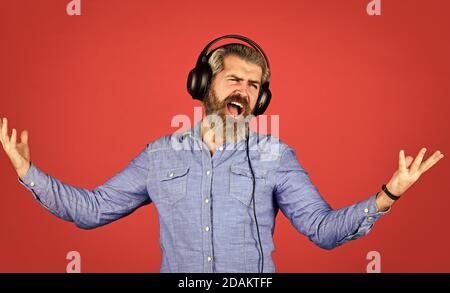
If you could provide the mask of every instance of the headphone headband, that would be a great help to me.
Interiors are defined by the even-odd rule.
[[[225,35],[215,39],[208,43],[202,51],[197,62],[197,64],[208,61],[208,51],[212,45],[223,39],[237,39],[242,41],[246,43],[256,50],[263,56],[265,64],[270,71],[270,65],[267,57],[265,53],[261,47],[255,42],[245,36],[239,35],[229,34],[231,35]],[[270,76],[268,81],[266,82],[270,81]]]

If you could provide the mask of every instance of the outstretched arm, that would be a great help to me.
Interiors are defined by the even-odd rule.
[[[19,182],[32,193],[35,198],[47,209],[58,217],[73,222],[80,228],[89,229],[104,225],[127,215],[139,207],[151,202],[146,187],[146,181],[148,170],[147,147],[137,156],[120,172],[103,184],[92,190],[77,187],[66,184],[55,178],[43,172],[30,161],[28,142],[28,135],[26,131],[22,132],[20,144],[16,144],[16,132],[14,128],[10,139],[7,133],[7,121],[5,117],[0,125],[1,131],[1,142],[17,173]]]
[[[322,197],[311,181],[307,171],[301,166],[296,157],[293,149],[288,148],[283,153],[276,174],[275,196],[280,209],[298,231],[305,235],[317,245],[325,249],[331,249],[342,244],[366,235],[371,229],[376,221],[384,215],[392,204],[384,193],[374,193],[367,199],[346,207],[338,209],[332,209]],[[414,179],[418,178],[415,170],[420,164],[423,154],[414,162],[407,176],[405,169],[408,165],[407,160],[411,163],[412,158],[405,160],[401,157],[400,168],[389,181],[388,188],[392,188],[391,192],[404,192],[412,183]],[[417,168],[424,172],[434,164],[437,157],[436,155],[424,163],[423,169]]]

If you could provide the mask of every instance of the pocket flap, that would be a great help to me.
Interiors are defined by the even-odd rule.
[[[189,167],[185,166],[185,167],[172,168],[163,170],[159,172],[159,176],[158,177],[160,181],[164,181],[169,180],[183,176],[187,174],[189,170]]]
[[[246,166],[241,164],[234,164],[236,165],[231,165],[231,172],[235,174],[246,176],[251,178],[252,176],[252,174],[249,166],[247,164]],[[256,167],[252,165],[252,168],[254,172],[255,176],[255,178],[265,178],[267,171],[268,170],[261,169]]]

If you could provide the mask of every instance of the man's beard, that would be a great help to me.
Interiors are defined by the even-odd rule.
[[[205,112],[206,116],[206,122],[215,133],[216,139],[220,137],[227,142],[236,142],[244,138],[248,129],[247,123],[250,123],[251,118],[252,118],[250,105],[248,104],[247,99],[242,96],[238,93],[233,93],[228,96],[221,102],[212,88],[209,91],[208,95],[204,101]],[[227,107],[235,113],[237,117],[236,118],[229,114],[227,114]],[[242,107],[237,106],[236,103],[242,105]]]

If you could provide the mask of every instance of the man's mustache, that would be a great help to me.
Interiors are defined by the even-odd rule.
[[[235,94],[231,94],[223,101],[226,102],[238,102],[244,105],[248,105],[248,103],[246,97],[243,96],[238,93],[233,93]]]
[[[222,103],[222,107],[226,107],[228,103],[235,102],[240,103],[243,107],[243,113],[246,115],[250,113],[250,106],[248,103],[247,98],[243,96],[238,93],[232,93],[227,98],[226,97]]]

